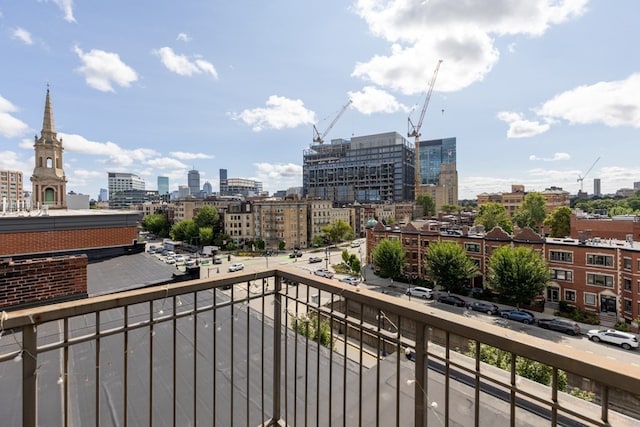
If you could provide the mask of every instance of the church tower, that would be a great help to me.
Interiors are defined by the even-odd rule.
[[[32,197],[32,208],[40,208],[46,206],[56,209],[67,209],[66,177],[63,168],[63,151],[62,138],[58,139],[54,125],[53,114],[51,106],[49,89],[47,86],[43,124],[40,139],[36,134],[34,138],[35,160],[35,167],[31,178],[33,190]]]

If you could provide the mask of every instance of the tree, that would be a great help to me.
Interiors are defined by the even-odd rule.
[[[342,258],[344,263],[349,266],[351,272],[355,274],[359,274],[360,273],[361,265],[360,261],[357,256],[358,255],[352,254],[350,254],[346,248],[342,253]]]
[[[143,219],[141,225],[144,230],[154,234],[158,236],[163,236],[165,237],[169,235],[169,228],[170,230],[169,222],[165,216],[161,214],[147,214]]]
[[[526,195],[522,203],[519,207],[514,215],[514,221],[520,228],[529,227],[537,231],[541,225],[546,217],[546,202],[542,195],[538,192],[533,192]]]
[[[178,241],[191,242],[192,238],[198,237],[198,228],[195,223],[192,219],[188,219],[179,222],[173,225],[170,232],[170,237],[174,240]]]
[[[513,231],[513,226],[511,220],[502,204],[491,202],[480,206],[478,214],[474,223],[476,225],[482,225],[487,232],[497,226],[501,227],[505,232],[510,233]]]
[[[384,278],[399,278],[401,275],[403,266],[405,265],[406,255],[399,240],[382,239],[375,248],[372,249],[372,258],[374,266],[378,268],[380,276]]]
[[[344,221],[339,219],[334,222],[323,227],[322,227],[321,231],[327,235],[332,244],[336,245],[335,244],[343,240],[349,240],[353,238],[353,231],[350,225]]]
[[[435,202],[432,197],[427,194],[419,194],[416,200],[416,205],[422,207],[422,216],[434,216],[436,212]]]
[[[550,228],[550,233],[549,233],[551,237],[566,237],[570,235],[570,231],[571,209],[567,206],[560,206],[562,207],[555,208],[547,217],[543,223]]]
[[[487,278],[492,288],[500,293],[507,300],[518,306],[522,304],[528,304],[536,296],[541,294],[550,278],[549,269],[542,255],[530,248],[524,246],[513,248],[509,246],[502,246],[494,251],[489,261]]]
[[[209,205],[205,205],[199,209],[197,214],[193,217],[193,221],[194,221],[197,227],[215,227],[218,223],[220,218],[217,209]]]
[[[214,236],[212,227],[200,227],[198,230],[199,244],[203,246],[207,245],[211,245],[213,242]]]
[[[478,273],[477,265],[467,256],[461,245],[453,242],[435,242],[430,245],[426,254],[425,263],[425,267],[428,277],[435,283],[439,284],[445,290],[456,293],[463,293],[467,285],[468,281]]]

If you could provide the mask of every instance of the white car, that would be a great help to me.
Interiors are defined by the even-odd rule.
[[[432,289],[423,287],[411,287],[406,291],[406,295],[413,297],[418,297],[424,299],[433,299],[434,295]]]
[[[595,329],[587,331],[587,335],[589,339],[595,342],[601,342],[614,344],[620,346],[626,350],[630,350],[632,348],[638,348],[639,344],[636,335],[630,333],[609,329]]]
[[[338,280],[341,282],[349,284],[354,286],[358,285],[359,281],[358,278],[352,277],[345,277]]]
[[[188,266],[195,266],[196,264],[196,260],[191,258],[189,258],[185,260],[185,265]]]
[[[356,248],[360,247],[360,242],[358,241],[353,241],[350,245],[351,248]]]
[[[165,263],[170,264],[175,264],[176,262],[175,258],[171,256],[167,256],[164,260]]]
[[[229,266],[228,271],[231,272],[239,271],[244,269],[244,264],[240,263],[234,263]]]
[[[314,273],[314,274],[322,277],[329,278],[329,279],[333,278],[334,275],[335,274],[330,271],[324,268],[320,268],[322,269],[315,270]]]
[[[182,255],[175,255],[174,258],[177,263],[181,263],[185,262],[185,257]]]

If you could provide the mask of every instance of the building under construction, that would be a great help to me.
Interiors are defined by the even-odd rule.
[[[351,203],[355,201],[363,203],[414,201],[415,161],[413,145],[397,132],[390,132],[381,134],[353,137],[349,140],[335,139],[329,144],[318,143],[305,150],[303,157],[303,196],[314,199],[327,199],[339,203]]]

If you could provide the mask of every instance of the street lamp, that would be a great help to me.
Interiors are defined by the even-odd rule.
[[[325,250],[325,256],[326,268],[328,271],[329,265],[329,247],[326,247]]]

